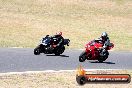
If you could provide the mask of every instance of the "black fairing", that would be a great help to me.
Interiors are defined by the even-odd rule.
[[[40,53],[51,54],[55,53],[57,55],[58,53],[58,55],[64,52],[65,48],[64,45],[70,46],[69,45],[70,40],[68,39],[64,39],[64,44],[62,44],[62,45],[58,47],[58,45],[57,47],[53,47],[53,45],[55,45],[59,44],[57,42],[57,38],[50,37],[48,34],[47,36],[42,39],[38,49],[40,50]],[[59,51],[57,54],[56,52],[59,50]],[[56,44],[56,43],[57,43],[58,44]],[[63,48],[62,49],[62,47],[63,47]]]
[[[64,39],[64,45],[70,46],[69,45],[70,40],[68,39]]]

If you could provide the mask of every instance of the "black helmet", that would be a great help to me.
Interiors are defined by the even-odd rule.
[[[104,31],[101,35],[102,38],[107,38],[108,34],[105,32]]]

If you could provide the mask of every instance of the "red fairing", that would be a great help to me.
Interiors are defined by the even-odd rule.
[[[99,54],[100,53],[96,50],[103,47],[103,44],[98,42],[95,42],[94,40],[89,42],[85,45],[86,50],[85,48],[85,52],[87,53],[87,57],[90,53],[92,57],[88,59],[92,60],[96,60],[98,58]],[[112,44],[111,42],[111,46],[110,46],[106,49],[109,50],[113,48],[114,46],[113,42]]]
[[[103,43],[102,42],[97,40],[95,40],[88,42],[85,46],[85,51],[84,51],[80,54],[79,59],[80,62],[84,62],[86,59],[89,60],[98,60],[99,62],[103,62],[104,61],[108,58],[109,54],[108,50],[112,49],[114,46],[113,42],[112,44],[111,42],[108,47],[104,48],[103,47]]]

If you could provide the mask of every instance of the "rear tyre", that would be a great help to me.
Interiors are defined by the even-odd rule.
[[[78,76],[77,75],[76,80],[79,85],[84,85],[86,82],[86,78],[83,76]]]
[[[63,45],[62,47],[61,47],[57,49],[56,50],[54,53],[57,57],[58,56],[64,52],[65,48]]]
[[[107,59],[109,55],[109,53],[110,52],[106,51],[104,53],[103,51],[103,56],[100,56],[98,59],[99,62],[101,63]]]
[[[39,55],[40,53],[40,48],[38,47],[34,49],[34,55]]]
[[[84,51],[80,54],[79,58],[79,62],[84,62],[86,59],[86,52]]]

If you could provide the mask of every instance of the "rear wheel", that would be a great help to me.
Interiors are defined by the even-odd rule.
[[[100,57],[98,59],[99,62],[101,63],[107,59],[109,54],[109,53],[106,49],[105,53],[104,51],[102,56],[101,54]]]
[[[40,53],[40,47],[36,47],[34,50],[34,55],[39,55]]]
[[[65,48],[64,46],[61,47],[55,50],[54,54],[57,56],[58,56],[64,52]]]
[[[80,54],[79,59],[80,60],[78,61],[83,62],[86,60],[86,52],[84,51]]]

